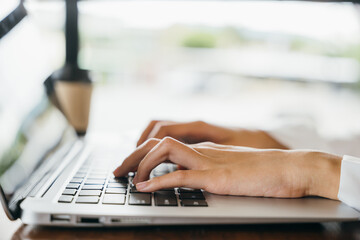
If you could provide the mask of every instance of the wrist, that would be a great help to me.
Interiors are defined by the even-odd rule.
[[[307,173],[306,173],[308,181],[306,195],[311,196],[318,196],[333,199],[339,199],[337,198],[340,181],[341,163],[342,157],[335,155],[327,153],[319,152],[306,152],[304,158],[304,164],[306,164]]]

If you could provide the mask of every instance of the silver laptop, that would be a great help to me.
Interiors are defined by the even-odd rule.
[[[21,41],[17,35],[11,33],[0,40],[0,81],[0,172],[1,202],[9,218],[13,220],[19,218],[27,224],[86,227],[99,226],[128,226],[151,225],[196,224],[232,224],[255,223],[309,222],[332,221],[350,221],[359,219],[360,213],[340,202],[315,197],[295,199],[258,198],[214,195],[199,189],[166,189],[153,193],[140,193],[131,185],[133,174],[120,178],[114,178],[111,171],[134,149],[123,146],[110,147],[92,143],[91,139],[78,138],[60,111],[49,102],[41,80],[44,76],[36,73],[35,69],[27,69],[29,60],[22,56],[20,51],[16,51],[18,43],[27,49],[27,54],[34,60],[42,50],[32,46],[26,46],[30,41]],[[151,173],[152,178],[177,169],[173,164],[162,164]],[[26,29],[29,23],[24,20],[17,30]]]

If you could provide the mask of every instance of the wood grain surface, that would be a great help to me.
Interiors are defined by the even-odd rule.
[[[202,240],[229,239],[256,240],[260,239],[273,240],[285,240],[299,239],[303,240],[322,239],[342,239],[347,240],[360,239],[360,223],[330,223],[322,224],[318,223],[306,224],[277,224],[255,225],[193,226],[145,227],[119,228],[92,228],[88,229],[80,228],[68,228],[40,227],[23,225],[13,234],[12,239],[111,239],[150,240],[171,239],[182,240],[187,239]]]

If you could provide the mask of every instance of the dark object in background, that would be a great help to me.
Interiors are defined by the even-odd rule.
[[[3,19],[0,19],[0,39],[10,32],[21,20],[25,18],[27,14],[26,9],[25,9],[23,4],[23,0],[22,0],[16,8],[7,16]]]
[[[79,68],[77,63],[78,59],[79,40],[78,25],[78,15],[77,0],[66,0],[66,19],[65,28],[66,50],[66,58],[64,67],[52,74],[44,83],[49,97],[54,104],[62,111],[67,118],[69,122],[75,129],[78,135],[81,136],[85,135],[87,130],[89,117],[91,96],[92,92],[92,85],[87,71]],[[14,10],[3,19],[0,19],[0,39],[9,33],[20,21],[26,17],[27,13],[24,4],[24,0],[21,0],[15,10]]]

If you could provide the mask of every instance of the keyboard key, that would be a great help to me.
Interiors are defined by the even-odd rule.
[[[99,197],[94,196],[90,196],[84,197],[85,196],[81,196],[76,199],[76,203],[94,204],[97,204],[99,201]]]
[[[105,194],[102,202],[104,204],[117,204],[121,205],[125,204],[125,195],[123,194]]]
[[[155,192],[154,193],[154,194],[163,195],[172,196],[176,196],[175,191],[174,192],[172,191],[163,190],[159,190]]]
[[[205,200],[205,198],[203,194],[204,193],[200,193],[197,192],[193,193],[181,193],[179,196],[180,199],[198,199]]]
[[[126,194],[126,188],[107,188],[105,192],[105,193],[110,194]]]
[[[181,200],[181,202],[182,206],[195,207],[206,207],[208,206],[206,201],[205,200],[189,199],[185,199]]]
[[[82,190],[101,190],[103,189],[103,185],[84,185],[82,188]]]
[[[143,193],[134,193],[130,195],[129,200],[129,205],[151,205],[151,194]]]
[[[71,196],[66,195],[62,195],[59,199],[58,202],[63,203],[71,203],[73,199],[73,197]]]
[[[74,177],[74,178],[70,180],[70,183],[74,183],[78,184],[82,183],[83,178],[82,180],[82,178],[78,178]]]
[[[105,180],[93,180],[89,179],[91,180],[86,180],[85,183],[85,185],[103,185],[105,184]]]
[[[162,191],[168,191],[175,192],[175,189],[173,188],[166,188],[164,189],[159,190]]]
[[[78,189],[80,185],[81,184],[73,184],[71,183],[67,185],[66,188],[67,189]]]
[[[178,191],[180,193],[201,193],[203,192],[199,189],[184,188],[179,188]]]
[[[101,195],[101,191],[99,190],[81,190],[79,194],[79,196],[99,196]]]
[[[130,188],[130,193],[141,193],[141,192],[137,190],[135,185],[132,185]]]
[[[75,195],[77,191],[74,189],[65,189],[63,193],[61,194],[65,195],[69,195],[74,196]]]
[[[169,191],[157,191],[159,192],[155,192],[154,195],[155,205],[158,206],[177,206],[177,199],[175,193],[173,193]]]
[[[110,183],[106,186],[109,188],[127,188],[127,184],[125,183]]]

